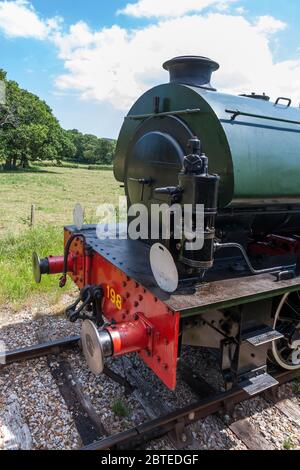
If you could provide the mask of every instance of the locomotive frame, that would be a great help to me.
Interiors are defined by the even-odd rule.
[[[154,282],[149,260],[150,246],[140,241],[117,239],[98,240],[96,226],[88,225],[79,231],[73,226],[66,227],[64,236],[67,249],[67,266],[68,274],[81,291],[78,301],[66,311],[70,321],[91,318],[97,323],[97,314],[106,318],[110,325],[106,327],[114,343],[110,355],[117,356],[136,352],[168,388],[176,389],[177,362],[182,344],[205,347],[220,351],[220,364],[227,386],[239,384],[251,395],[275,385],[276,381],[267,372],[268,350],[271,342],[281,337],[272,327],[272,300],[300,290],[300,278],[282,279],[275,274],[248,276],[246,267],[241,275],[244,260],[240,258],[218,259],[206,282],[194,285],[193,280],[182,280],[175,294],[166,294]],[[47,258],[47,264],[40,262],[41,273],[56,274],[64,272],[65,256]],[[92,290],[96,287],[101,288],[98,312]],[[79,300],[84,307],[91,307],[91,316],[81,316],[82,308],[78,310]],[[240,266],[237,272],[232,271],[232,266]]]

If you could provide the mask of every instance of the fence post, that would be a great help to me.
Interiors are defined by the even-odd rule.
[[[31,206],[30,226],[32,228],[34,228],[35,222],[35,206],[33,203]]]

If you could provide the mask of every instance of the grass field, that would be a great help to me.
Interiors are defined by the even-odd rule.
[[[35,293],[50,292],[57,292],[57,278],[44,277],[41,286],[36,286],[32,280],[31,265],[31,254],[35,249],[42,256],[58,254],[62,254],[63,246],[63,226],[72,223],[72,214],[75,203],[79,202],[85,207],[86,223],[97,223],[96,212],[97,206],[103,203],[112,203],[117,204],[119,195],[123,194],[123,190],[115,180],[111,169],[93,171],[82,168],[54,168],[48,167],[28,172],[0,172],[0,303],[11,302],[21,304]],[[31,230],[29,226],[30,210],[32,204],[36,206],[35,221],[35,228]]]

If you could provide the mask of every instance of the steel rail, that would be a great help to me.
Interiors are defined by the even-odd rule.
[[[230,409],[235,405],[250,398],[248,394],[242,389],[237,388],[227,392],[218,393],[214,396],[197,402],[163,416],[140,425],[127,431],[113,435],[84,447],[80,450],[87,451],[91,451],[115,449],[131,449],[151,440],[165,435],[175,429],[178,424],[183,425],[191,424],[218,412]],[[299,372],[283,371],[285,372],[279,372],[274,375],[280,386],[293,380],[300,376]]]
[[[163,416],[156,418],[124,432],[113,435],[95,442],[84,447],[80,450],[89,450],[128,449],[135,448],[140,445],[167,434],[175,429],[177,425],[184,426],[194,423],[208,416],[218,412],[230,409],[237,404],[248,399],[249,395],[242,389],[236,388],[230,391],[218,393],[214,396],[209,397],[186,406],[181,409],[173,411]],[[80,340],[80,336],[72,336],[10,351],[0,352],[0,369],[15,362],[25,361],[46,356],[52,354],[57,354],[63,350],[70,349],[79,345]],[[300,377],[300,370],[296,371],[283,371],[275,373],[274,376],[280,385],[287,383]],[[275,386],[271,391],[278,386]]]
[[[55,340],[27,347],[9,351],[0,351],[0,369],[6,366],[16,362],[25,361],[32,359],[38,358],[52,354],[56,354],[63,350],[69,349],[74,347],[79,344],[80,336],[73,336],[69,337]]]

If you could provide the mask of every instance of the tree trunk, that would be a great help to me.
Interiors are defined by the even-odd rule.
[[[28,161],[27,157],[22,157],[21,162],[21,168],[24,169],[28,168],[29,164],[28,166]]]
[[[8,157],[7,156],[4,167],[7,170],[11,170],[12,168],[12,158]]]

